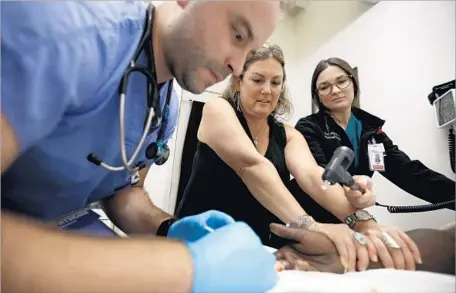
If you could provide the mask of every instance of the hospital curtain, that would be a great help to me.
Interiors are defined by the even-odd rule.
[[[192,170],[193,159],[196,151],[197,145],[197,133],[201,120],[202,116],[202,112],[204,104],[203,102],[193,101],[186,133],[182,154],[180,176],[175,209],[177,209],[181,200],[189,179],[191,174]]]

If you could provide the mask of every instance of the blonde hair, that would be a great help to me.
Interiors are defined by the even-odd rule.
[[[239,82],[243,77],[250,65],[257,61],[273,58],[281,64],[283,69],[283,87],[276,107],[271,114],[276,120],[287,120],[291,116],[293,109],[288,88],[286,84],[286,77],[284,56],[281,48],[277,45],[269,45],[265,44],[262,48],[251,52],[246,58],[241,75],[239,77],[235,76],[231,77],[228,87],[223,91],[222,97],[228,101],[235,109],[237,101],[235,97],[238,93],[236,89]]]

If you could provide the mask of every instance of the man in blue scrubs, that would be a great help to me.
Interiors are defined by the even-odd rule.
[[[135,163],[142,162],[147,166],[139,172],[139,182],[128,171],[112,172],[88,161],[87,155],[93,153],[109,164],[116,166],[122,165],[119,128],[119,83],[133,57],[145,28],[146,8],[142,1],[119,2],[89,1],[45,1],[15,2],[1,2],[1,80],[2,260],[2,292],[221,292],[262,292],[275,285],[274,257],[265,252],[258,238],[249,227],[242,223],[236,223],[227,215],[213,211],[176,221],[170,215],[155,207],[143,189],[144,178],[152,161],[145,158],[145,148],[157,139],[159,129],[149,133]],[[155,9],[152,38],[153,52],[142,50],[139,63],[146,64],[146,53],[154,58],[160,90],[160,106],[164,107],[169,80],[176,79],[183,89],[198,94],[231,74],[239,75],[248,52],[262,46],[274,29],[278,16],[279,1],[226,1],[168,1]],[[100,200],[109,218],[131,237],[125,239],[88,236],[61,230],[46,224]],[[133,74],[127,86],[124,124],[126,152],[130,158],[140,140],[148,110],[146,102],[146,83],[143,77]],[[175,128],[178,110],[178,101],[174,93],[171,98],[169,120],[164,125],[164,142],[170,138]],[[170,239],[150,237],[160,231]]]

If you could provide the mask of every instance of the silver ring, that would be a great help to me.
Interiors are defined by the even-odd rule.
[[[383,231],[380,238],[384,244],[391,248],[399,249],[400,247],[400,246],[394,238],[388,233],[384,231]]]
[[[355,232],[353,235],[353,239],[357,241],[360,244],[364,246],[368,245],[367,244],[367,241],[363,234],[359,233],[360,232]]]

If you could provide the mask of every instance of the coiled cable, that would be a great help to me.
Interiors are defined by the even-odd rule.
[[[383,205],[376,202],[375,204],[376,206],[385,207],[387,208],[388,212],[393,213],[409,213],[424,212],[437,210],[445,208],[447,208],[448,205],[455,204],[455,200],[449,200],[451,201],[440,202],[440,203],[421,205],[407,206],[393,206]]]
[[[451,129],[449,131],[448,141],[449,145],[449,151],[451,168],[454,174],[455,172],[456,174],[455,169],[455,134],[453,133],[454,131],[455,130]]]

